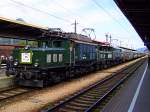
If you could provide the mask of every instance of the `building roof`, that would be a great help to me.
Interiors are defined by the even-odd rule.
[[[41,34],[49,29],[47,28],[41,27],[34,25],[29,24],[22,21],[12,20],[0,17],[0,36],[3,37],[19,38],[20,39],[32,39],[36,38],[41,35],[43,35]]]
[[[150,51],[150,0],[114,0],[118,6],[121,10],[131,23],[143,41],[144,43],[148,48]]]

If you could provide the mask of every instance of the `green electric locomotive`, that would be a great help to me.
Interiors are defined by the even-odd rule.
[[[90,72],[111,66],[119,63],[122,62],[122,55],[121,49],[114,48],[108,44],[106,44],[96,41],[94,41],[88,37],[84,35],[72,33],[64,33],[57,29],[52,29],[54,30],[50,30],[44,34],[40,37],[36,39],[37,43],[37,47],[32,47],[28,45],[24,48],[20,48],[14,49],[13,54],[12,53],[13,60],[10,61],[7,66],[7,72],[6,70],[7,75],[15,75],[16,83],[19,85],[26,86],[39,87],[43,87],[52,83],[60,82],[60,81],[74,77],[80,76],[89,72]]]
[[[97,59],[96,55],[97,48],[97,44],[87,37],[82,35],[71,33],[65,33],[53,31],[50,31],[48,35],[44,35],[44,36],[37,39],[38,45],[38,46],[33,48],[27,45],[25,48],[18,49],[14,49],[12,56],[13,56],[13,60],[8,64],[6,73],[9,75],[15,75],[16,82],[17,84],[25,86],[42,87],[51,83],[58,82],[62,80],[86,73],[92,71],[96,68]]]

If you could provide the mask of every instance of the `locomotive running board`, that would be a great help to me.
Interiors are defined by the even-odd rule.
[[[33,81],[27,80],[25,80],[21,79],[17,81],[17,85],[18,84],[22,86],[33,87],[44,87],[43,81],[38,81],[40,80],[36,81],[38,80],[31,80]]]

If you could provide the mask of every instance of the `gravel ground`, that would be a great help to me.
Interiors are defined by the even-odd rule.
[[[73,93],[82,89],[104,78],[109,75],[111,75],[111,72],[114,72],[138,60],[134,60],[134,61],[123,64],[122,64],[119,66],[113,67],[109,69],[102,70],[92,74],[76,79],[70,80],[72,81],[63,82],[59,84],[55,85],[51,87],[49,87],[39,91],[40,92],[35,92],[27,96],[26,96],[19,98],[18,96],[19,100],[18,101],[8,104],[0,108],[0,112],[37,112],[40,108],[49,103],[52,103],[57,101],[69,95],[73,94]]]

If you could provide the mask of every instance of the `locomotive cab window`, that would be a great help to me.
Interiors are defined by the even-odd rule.
[[[53,41],[53,47],[54,47],[58,48],[63,47],[63,42],[61,41]]]

